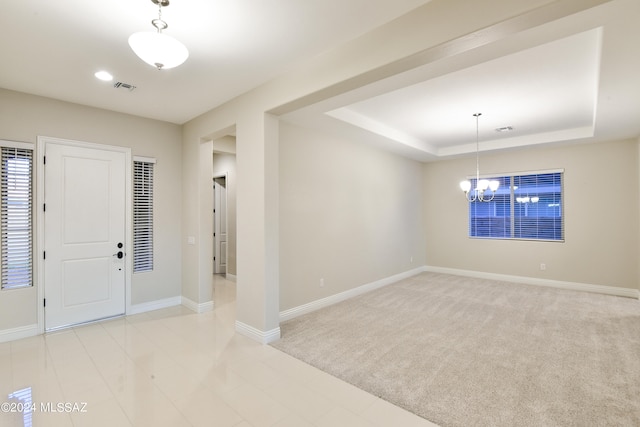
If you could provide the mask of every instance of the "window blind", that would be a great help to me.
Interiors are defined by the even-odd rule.
[[[499,177],[487,178],[499,180],[500,185],[492,202],[469,202],[469,236],[483,238],[541,240],[564,241],[563,188],[563,171],[545,171],[540,173],[524,173],[520,175],[511,174]],[[472,189],[476,187],[475,179],[471,179]]]
[[[153,195],[154,173],[154,163],[142,161],[134,161],[134,166],[133,217],[133,273],[139,272],[152,271],[154,266],[153,257]]]
[[[475,237],[509,238],[511,234],[511,226],[510,222],[511,214],[511,201],[509,189],[510,185],[510,177],[496,177],[490,179],[499,181],[500,185],[494,199],[490,202],[477,202],[469,203],[469,235]],[[472,188],[476,188],[476,179],[471,179]]]
[[[549,173],[547,174],[538,174],[513,177],[514,197],[515,201],[514,206],[513,237],[523,239],[563,240],[562,188],[562,175],[558,173]]]
[[[9,147],[1,147],[1,156],[0,191],[1,195],[0,210],[0,221],[1,231],[0,236],[1,266],[1,289],[13,289],[33,285],[32,268],[33,261],[32,236],[32,155],[33,151],[28,149]]]

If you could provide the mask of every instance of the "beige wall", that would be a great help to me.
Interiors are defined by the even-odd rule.
[[[636,141],[618,141],[603,143],[565,146],[556,148],[540,148],[493,154],[482,153],[480,159],[481,174],[564,168],[565,243],[548,242],[468,239],[467,234],[467,203],[458,186],[459,181],[475,171],[475,157],[425,164],[424,170],[427,265],[432,266],[598,285],[638,289],[638,246],[639,224],[638,189],[638,145]],[[540,263],[546,263],[546,271],[540,271]]]
[[[180,199],[181,185],[181,126],[44,98],[0,89],[0,139],[29,142],[35,143],[39,135],[103,144],[131,147],[133,155],[157,158],[155,173],[155,232],[154,236],[155,268],[154,272],[133,274],[131,288],[132,304],[140,304],[180,295],[181,253],[180,249],[181,221]],[[0,331],[36,324],[36,287],[0,292]]]
[[[280,310],[286,310],[424,265],[425,251],[422,206],[422,164],[366,145],[332,137],[281,122],[280,132]],[[324,279],[324,287],[320,287],[320,279]]]
[[[464,0],[434,0],[402,17],[331,51],[290,68],[289,72],[214,109],[186,123],[183,129],[183,254],[182,283],[183,295],[199,303],[210,301],[210,277],[202,254],[206,253],[208,242],[196,239],[195,244],[187,244],[185,236],[201,236],[208,226],[199,212],[202,204],[200,188],[203,183],[201,170],[195,170],[194,165],[203,166],[198,157],[208,154],[201,147],[204,142],[226,135],[229,128],[236,128],[237,152],[237,259],[238,291],[236,328],[241,324],[250,326],[257,335],[264,333],[271,339],[279,323],[279,272],[278,205],[277,201],[278,175],[278,129],[274,117],[423,65],[458,54],[509,36],[583,7],[575,0],[565,8],[554,8],[554,0],[488,0],[478,4]]]
[[[213,176],[226,175],[227,205],[227,263],[227,274],[236,275],[236,178],[236,161],[235,154],[216,152],[216,145],[214,140],[213,167]]]

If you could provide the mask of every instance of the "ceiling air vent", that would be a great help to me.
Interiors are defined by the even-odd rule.
[[[132,91],[137,87],[135,86],[127,83],[121,82],[117,82],[114,84],[114,88],[121,88],[126,89],[130,91]]]

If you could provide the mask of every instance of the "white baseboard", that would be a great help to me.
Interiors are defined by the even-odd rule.
[[[272,342],[276,341],[280,339],[280,327],[267,331],[262,331],[244,323],[236,320],[235,324],[235,328],[238,333],[262,344],[268,344]]]
[[[183,296],[181,299],[181,304],[184,306],[197,313],[201,313],[213,311],[214,307],[214,302],[210,301],[203,303],[197,303]]]
[[[225,278],[228,280],[235,282],[237,281],[237,276],[229,273],[226,273]]]
[[[10,329],[2,330],[0,332],[0,343],[5,342],[16,340],[29,337],[35,336],[40,334],[37,324],[34,324]]]
[[[182,304],[182,297],[176,296],[177,297],[172,297],[133,305],[132,304],[127,312],[127,315],[131,315],[138,314],[159,309],[166,308]]]
[[[401,273],[373,282],[336,294],[296,307],[280,312],[280,322],[285,321],[296,317],[354,297],[356,296],[418,274],[425,270],[421,267]]]
[[[625,288],[563,281],[500,274],[467,270],[429,266],[425,266],[424,271],[487,279],[555,288],[561,289],[595,293],[640,299],[640,291],[636,289]]]

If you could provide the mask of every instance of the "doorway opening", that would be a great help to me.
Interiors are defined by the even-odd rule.
[[[213,239],[214,248],[213,253],[213,270],[214,274],[227,274],[228,247],[227,196],[227,180],[226,176],[213,177],[213,190],[214,194],[213,213],[214,228]]]

